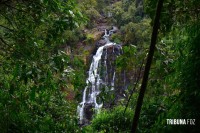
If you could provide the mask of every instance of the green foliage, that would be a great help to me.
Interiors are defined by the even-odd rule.
[[[1,103],[1,109],[0,113],[1,115],[0,119],[1,125],[0,130],[1,128],[1,132],[49,132],[56,131],[60,132],[67,131],[72,131],[76,132],[75,128],[77,127],[76,122],[75,116],[71,115],[71,112],[73,112],[73,110],[69,110],[71,108],[75,108],[70,103],[65,100],[63,94],[61,94],[61,92],[54,90],[55,91],[43,90],[46,86],[39,86],[38,88],[34,87],[30,88],[26,88],[26,86],[24,86],[20,88],[11,88],[18,90],[14,92],[13,91],[11,96],[10,94],[1,91],[0,96],[1,94],[1,101],[5,101]],[[68,107],[69,109],[65,109]]]
[[[139,12],[135,5],[135,1],[131,1],[123,0],[121,1],[115,2],[115,3],[111,5],[113,6],[108,6],[105,10],[106,14],[110,14],[109,13],[113,16],[109,19],[111,19],[111,23],[112,22],[116,25],[120,27],[125,25],[129,23],[130,22],[137,23],[141,21],[142,19],[142,18],[138,12]]]
[[[105,12],[105,8],[109,3],[109,1],[101,0],[96,0],[97,4],[97,7],[96,8],[99,13],[104,13]]]
[[[197,10],[199,9],[199,2],[198,0],[188,1],[183,2],[179,0],[175,1],[176,0],[167,0],[164,2],[164,6],[163,8],[160,23],[161,21],[161,28],[160,26],[161,31],[166,32],[170,32],[172,27],[173,27],[175,23],[183,24],[183,26],[185,22],[191,21],[196,17],[197,17],[199,13]],[[158,1],[159,0],[145,0],[145,9],[148,14],[151,18],[154,18],[155,13],[156,5]],[[196,14],[197,16],[195,16]]]
[[[51,1],[43,0],[37,0],[33,1],[1,1],[0,4],[1,10],[0,15],[1,19],[0,32],[0,41],[1,47],[0,52],[1,64],[0,73],[0,132],[68,132],[66,131],[74,132],[78,132],[76,116],[75,117],[76,107],[76,103],[65,100],[66,94],[64,93],[74,78],[72,69],[68,66],[74,63],[78,68],[79,66],[75,62],[71,62],[70,57],[60,50],[60,45],[70,39],[70,37],[64,35],[65,31],[74,29],[81,24],[80,23],[85,21],[82,15],[76,7],[75,2],[70,0],[66,1],[53,0]]]
[[[145,45],[149,44],[150,40],[150,35],[149,37],[151,29],[149,23],[150,25],[150,19],[144,19],[139,22],[141,23],[135,23],[131,22],[121,28],[122,32],[124,32],[125,33],[123,42],[126,44],[130,44],[139,45],[139,47],[141,47]]]
[[[122,2],[120,1],[115,3],[114,2],[113,7],[111,6],[109,6],[107,10],[109,10],[106,12],[108,13],[106,14],[111,13],[114,19],[113,20],[114,23],[118,25],[122,25],[122,20],[123,22],[122,16],[124,12],[124,10],[122,8]]]
[[[151,30],[149,17],[141,15],[143,8],[135,6],[136,1],[124,0],[115,2],[110,6],[111,1],[97,0],[78,0],[78,5],[72,0],[45,0],[23,1],[2,0],[0,3],[0,93],[0,129],[1,133],[8,132],[103,132],[130,132],[132,117],[133,119],[133,112],[138,94],[139,82],[133,95],[126,113],[123,115],[125,107],[119,106],[109,110],[104,110],[93,119],[91,125],[85,127],[80,131],[75,114],[77,105],[76,101],[79,98],[81,91],[85,86],[85,63],[81,56],[73,55],[67,55],[59,49],[65,44],[72,47],[79,41],[85,40],[89,44],[94,42],[94,35],[90,34],[84,35],[81,30],[84,28],[81,24],[86,20],[77,7],[81,9],[83,14],[88,17],[87,28],[93,28],[100,18],[105,15],[110,23],[117,25],[122,32],[113,35],[111,39],[115,42],[124,44],[123,49],[123,54],[117,58],[116,65],[117,73],[126,73],[127,87],[126,94],[129,94],[137,78],[140,66],[143,66],[142,61],[146,56],[146,51],[150,40]],[[150,74],[148,88],[145,97],[138,128],[138,132],[200,132],[198,126],[200,97],[199,90],[200,47],[199,0],[187,1],[183,1],[165,0],[160,22],[160,33]],[[166,125],[166,118],[180,119],[189,118],[197,120],[196,126],[172,126]],[[144,5],[146,12],[153,19],[156,5],[158,0],[145,0]],[[105,102],[113,101],[115,94],[109,93],[104,89],[99,97]],[[68,96],[73,97],[70,91],[77,95],[76,100],[70,100]],[[117,83],[122,81],[120,76],[116,81]],[[109,12],[113,17],[108,17]],[[120,102],[124,104],[124,99]],[[86,51],[85,54],[90,55]]]
[[[147,133],[151,131],[150,129],[157,119],[159,115],[165,111],[167,111],[166,110],[165,106],[163,106],[166,101],[166,99],[165,98],[161,98],[155,94],[151,96],[152,95],[147,94],[144,100],[144,103],[142,109],[142,113],[141,111],[138,127],[138,129],[137,129],[139,133]],[[165,127],[165,125],[166,119],[162,118],[161,118],[158,124],[158,125],[163,125],[159,127]],[[152,132],[159,132],[159,129],[155,130]],[[158,89],[154,91],[157,93],[158,93]],[[171,118],[170,116],[169,118]]]
[[[142,119],[145,115],[148,119],[154,120],[146,125],[151,128],[146,132],[174,132],[174,131],[182,133],[183,132],[199,132],[199,128],[196,126],[199,124],[197,121],[195,126],[190,125],[186,126],[173,126],[167,125],[166,119],[196,119],[196,120],[200,118],[199,113],[199,91],[198,87],[199,79],[198,73],[199,63],[199,46],[197,42],[199,42],[199,18],[197,17],[199,13],[194,11],[200,6],[196,1],[190,1],[184,2],[176,1],[165,1],[164,8],[161,19],[161,31],[160,38],[161,42],[158,43],[155,55],[155,61],[153,62],[152,69],[150,74],[149,87],[146,95],[146,99],[158,99],[152,102],[144,101],[144,108],[148,105],[155,105],[155,111],[161,109],[160,113],[159,113],[153,117],[146,115],[143,113],[141,115]],[[154,16],[153,11],[155,11],[155,7],[156,1],[146,1],[147,6],[146,9],[152,18]],[[146,114],[150,114],[150,111],[154,108],[149,108]],[[140,128],[146,128],[146,126],[141,123]],[[146,112],[147,109],[145,109],[141,112]],[[192,6],[194,10],[190,10]]]
[[[79,0],[79,4],[81,11],[82,9],[83,14],[87,16],[89,20],[89,23],[86,24],[87,28],[93,28],[95,25],[96,20],[101,17],[101,16],[97,10],[96,7],[97,9],[97,1],[95,0],[81,0],[80,2]]]
[[[87,34],[86,37],[87,38],[83,41],[87,44],[93,44],[94,42],[94,35],[92,34]]]
[[[132,66],[133,66],[135,62],[135,58],[134,58],[136,54],[136,46],[132,45],[128,46],[124,46],[123,49],[123,55],[121,55],[121,56],[117,58],[116,65],[119,67],[117,68],[126,69],[132,69]],[[130,66],[131,68],[129,68]]]
[[[118,33],[116,33],[111,36],[111,41],[112,41],[118,44],[121,44],[123,39],[122,38],[122,34]]]
[[[63,38],[67,38],[64,40],[64,43],[71,47],[72,48],[74,48],[79,41],[84,39],[85,36],[84,35],[81,30],[84,28],[82,27],[80,27],[76,29],[72,31],[73,30],[66,30],[63,35]],[[77,36],[78,35],[80,36]]]
[[[70,79],[70,76],[68,80],[72,83],[70,84],[72,84],[74,89],[73,91],[74,91],[76,95],[76,99],[79,101],[81,101],[81,93],[80,89],[81,91],[86,85],[85,81],[86,77],[85,72],[85,65],[82,59],[80,58],[82,57],[74,56],[71,62],[71,67],[75,69],[73,71],[73,75]]]
[[[96,131],[104,133],[107,132],[111,133],[120,132],[130,132],[131,127],[131,123],[133,115],[133,111],[132,110],[128,108],[125,113],[124,115],[124,111],[126,109],[122,106],[118,106],[113,109],[109,111],[109,110],[102,111],[98,114],[95,117],[92,121],[91,125],[90,125],[89,129],[98,132]]]

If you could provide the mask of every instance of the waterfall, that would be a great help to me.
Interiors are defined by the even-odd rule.
[[[94,110],[98,113],[99,109],[100,109],[103,107],[103,103],[97,101],[97,98],[101,91],[101,86],[104,85],[108,88],[111,87],[110,89],[111,91],[115,89],[114,87],[115,83],[115,71],[111,73],[112,77],[109,81],[107,61],[108,59],[108,49],[106,48],[112,47],[112,54],[114,54],[114,46],[116,46],[117,45],[119,48],[119,45],[118,45],[112,42],[110,42],[109,37],[113,33],[114,27],[113,29],[109,31],[105,30],[105,34],[104,34],[103,38],[106,42],[106,44],[98,48],[95,55],[93,55],[92,63],[91,63],[88,74],[88,79],[87,77],[86,84],[87,84],[83,92],[83,95],[82,102],[78,105],[77,110],[79,118],[79,121],[81,125],[88,122],[86,120],[90,119],[88,115],[87,117],[85,110],[89,110],[91,114],[91,110],[95,109]],[[104,66],[105,69],[103,71],[105,71],[104,77],[101,77],[101,72],[102,72],[101,66]],[[105,51],[104,59],[103,56],[102,56]],[[103,60],[103,64],[102,62]]]

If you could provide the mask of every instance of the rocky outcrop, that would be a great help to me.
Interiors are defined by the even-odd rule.
[[[100,40],[96,43],[96,47],[98,47],[102,46],[106,44],[106,40],[102,39]]]

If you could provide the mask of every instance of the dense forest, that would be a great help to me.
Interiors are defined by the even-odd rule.
[[[51,132],[60,133],[126,133],[130,132],[145,133],[196,133],[200,132],[200,55],[200,0],[159,0],[0,0],[0,133],[47,133]]]

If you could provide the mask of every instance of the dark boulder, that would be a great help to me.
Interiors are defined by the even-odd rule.
[[[102,39],[100,40],[96,43],[97,48],[98,47],[102,46],[106,44],[106,40]]]
[[[85,106],[84,111],[85,115],[84,113],[85,117],[85,119],[90,120],[92,119],[92,116],[94,112],[93,113],[94,103],[86,103]]]

